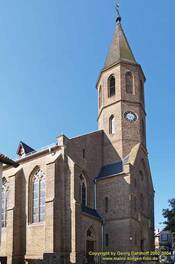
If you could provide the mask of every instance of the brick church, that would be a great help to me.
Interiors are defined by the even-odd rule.
[[[61,135],[56,139],[55,145],[37,151],[21,141],[17,151],[19,157],[16,163],[20,165],[16,168],[5,164],[3,171],[2,202],[2,232],[0,252],[1,263],[16,264],[26,263],[30,264],[51,263],[71,264],[94,263],[94,257],[88,252],[101,251],[137,251],[154,249],[154,192],[148,158],[146,142],[146,117],[144,95],[145,76],[141,66],[136,61],[123,30],[120,17],[118,17],[112,43],[96,85],[98,96],[98,130],[92,133],[72,138]]]

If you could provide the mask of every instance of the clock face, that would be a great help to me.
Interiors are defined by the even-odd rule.
[[[133,122],[137,120],[137,116],[134,112],[128,111],[129,112],[125,112],[124,116],[126,120],[130,121],[128,122]]]

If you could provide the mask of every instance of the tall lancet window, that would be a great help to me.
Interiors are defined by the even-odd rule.
[[[81,174],[80,177],[80,193],[81,205],[86,206],[87,206],[87,184],[84,176]]]
[[[111,115],[109,119],[109,134],[115,134],[115,119],[114,115]]]
[[[2,181],[2,213],[1,215],[2,219],[1,217],[2,223],[2,227],[6,227],[7,217],[7,204],[8,188],[8,184],[5,178],[3,178]]]
[[[126,88],[126,92],[129,94],[133,94],[133,74],[130,72],[126,72],[125,76]]]
[[[115,79],[114,75],[111,75],[108,80],[108,97],[111,97],[115,95],[115,85],[116,87],[115,83]]]
[[[42,170],[38,169],[35,173],[32,178],[32,221],[33,223],[42,222],[45,220],[45,205],[46,187],[46,179],[45,175]]]

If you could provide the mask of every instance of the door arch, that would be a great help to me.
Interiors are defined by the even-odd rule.
[[[94,256],[90,255],[89,252],[94,252],[96,248],[96,235],[93,227],[91,225],[90,229],[89,227],[86,233],[86,255],[87,263],[89,264],[93,264],[94,262]]]

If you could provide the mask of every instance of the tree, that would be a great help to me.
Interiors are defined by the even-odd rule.
[[[169,230],[167,231],[175,232],[175,198],[173,199],[172,199],[168,201],[169,205],[169,208],[167,209],[163,209],[162,215],[163,213],[164,218],[166,218],[166,221],[163,223],[166,225],[164,230]]]

